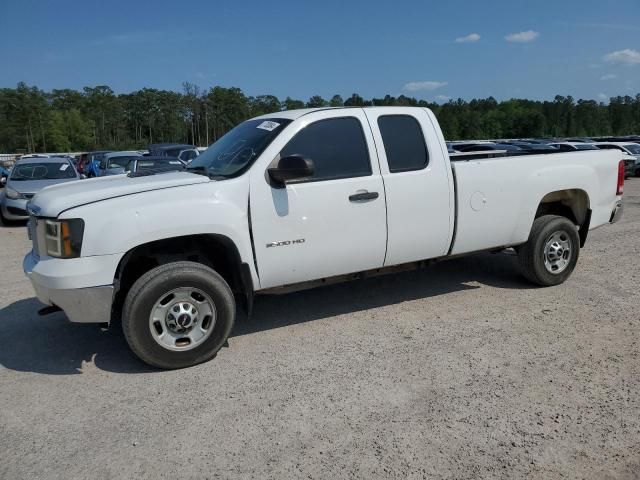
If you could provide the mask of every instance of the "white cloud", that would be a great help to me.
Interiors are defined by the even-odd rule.
[[[434,98],[439,101],[446,102],[450,100],[451,98],[450,96],[444,95],[438,95]]]
[[[404,90],[412,92],[423,90],[435,90],[445,86],[449,83],[445,82],[435,81],[419,81],[417,82],[410,82],[405,84],[403,88]]]
[[[608,54],[603,57],[604,61],[612,63],[617,63],[629,65],[633,65],[640,64],[640,51],[632,49],[625,49],[617,51]]]
[[[481,37],[478,33],[472,33],[466,36],[456,38],[455,41],[457,43],[471,43],[479,41]]]
[[[616,79],[618,76],[615,74],[607,74],[600,77],[600,79],[604,81],[609,80]]]
[[[534,40],[539,36],[539,32],[531,30],[526,31],[510,34],[504,37],[506,41],[511,42],[519,43],[523,43],[530,42]]]
[[[597,96],[599,100],[603,101],[604,102],[609,100],[609,96],[604,93],[599,93]]]

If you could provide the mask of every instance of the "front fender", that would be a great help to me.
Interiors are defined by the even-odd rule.
[[[158,240],[198,234],[217,234],[227,237],[236,245],[242,261],[250,266],[255,277],[248,218],[248,181],[242,177],[235,179],[162,189],[114,198],[70,209],[63,213],[59,218],[82,218],[85,223],[82,251],[82,256],[124,254],[137,246]]]

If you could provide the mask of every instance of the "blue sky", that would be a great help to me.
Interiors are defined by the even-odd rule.
[[[460,97],[468,99],[481,97],[546,99],[558,94],[593,99],[640,93],[640,0],[470,0],[404,1],[400,0],[338,1],[249,1],[240,2],[194,1],[66,1],[1,0],[0,5],[0,87],[12,87],[21,80],[47,90],[105,84],[122,93],[145,87],[179,90],[185,80],[207,88],[214,85],[241,87],[248,95],[272,94],[304,99],[316,94],[329,97],[337,93],[346,97],[355,91],[365,97],[404,94],[437,101]]]

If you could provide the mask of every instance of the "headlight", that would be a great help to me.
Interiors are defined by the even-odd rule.
[[[84,221],[81,219],[71,219],[69,220],[45,220],[45,235],[47,255],[59,258],[76,258],[80,256],[81,250],[84,227]]]
[[[25,198],[21,193],[10,187],[7,187],[5,191],[5,195],[10,199],[20,199]]]

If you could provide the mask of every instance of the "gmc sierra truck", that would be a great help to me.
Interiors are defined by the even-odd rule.
[[[242,122],[190,163],[188,171],[145,175],[124,175],[74,182],[41,190],[29,203],[29,231],[34,246],[22,264],[40,300],[47,305],[40,313],[63,310],[71,322],[107,323],[120,318],[128,344],[143,361],[160,368],[183,368],[214,358],[233,328],[237,304],[250,312],[254,294],[290,291],[364,276],[469,253],[514,247],[525,277],[538,285],[551,286],[564,282],[572,272],[590,230],[615,221],[621,216],[624,170],[618,151],[591,151],[479,159],[450,155],[436,119],[430,109],[405,107],[310,109],[278,112]]]

